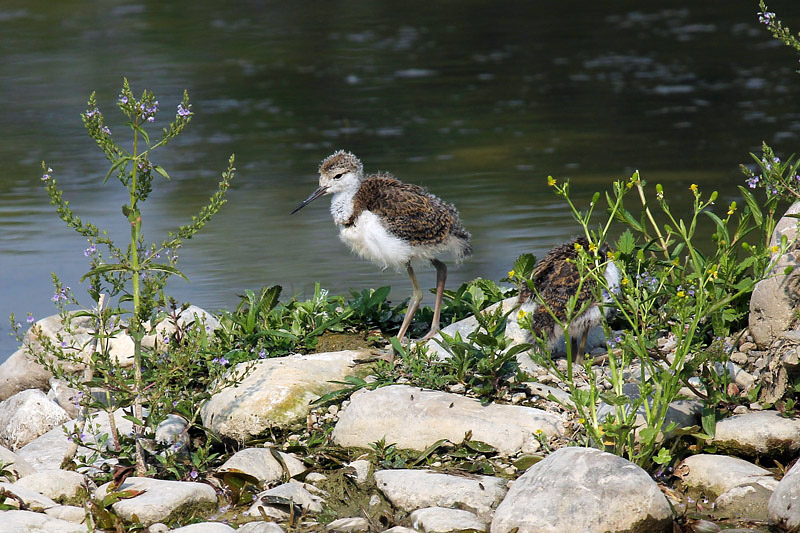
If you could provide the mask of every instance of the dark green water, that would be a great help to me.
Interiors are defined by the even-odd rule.
[[[574,195],[582,201],[638,168],[650,183],[661,182],[678,206],[687,204],[689,183],[722,192],[717,204],[727,206],[743,179],[737,168],[766,139],[784,156],[797,150],[800,121],[796,54],[773,40],[758,22],[756,1],[558,2],[205,2],[65,2],[5,0],[0,8],[0,121],[0,317],[52,314],[50,271],[84,295],[77,281],[86,270],[85,241],[66,229],[49,206],[40,181],[40,160],[47,159],[77,214],[124,239],[123,190],[118,183],[99,184],[108,167],[79,121],[88,96],[94,90],[112,131],[121,136],[124,126],[115,104],[123,76],[128,76],[136,93],[152,88],[161,103],[160,127],[173,114],[184,88],[189,90],[196,115],[185,135],[157,160],[173,177],[170,183],[158,183],[144,213],[145,234],[160,242],[165,231],[185,222],[209,197],[230,153],[236,153],[239,172],[222,213],[181,252],[181,266],[192,282],[172,282],[170,294],[212,310],[234,306],[243,289],[278,283],[290,294],[308,294],[317,280],[333,292],[392,284],[394,299],[404,299],[411,290],[404,273],[384,272],[350,254],[338,239],[324,199],[290,218],[288,212],[315,188],[317,163],[336,148],[350,149],[363,159],[367,171],[388,170],[455,203],[473,237],[475,257],[451,273],[450,286],[478,276],[501,279],[520,252],[540,254],[578,231],[546,184],[547,175],[572,178]],[[798,4],[786,0],[769,4],[792,29],[800,29]],[[0,361],[15,349],[5,318],[0,323]],[[433,272],[427,267],[420,282],[433,286]]]

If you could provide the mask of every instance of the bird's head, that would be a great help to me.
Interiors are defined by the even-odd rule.
[[[292,211],[293,214],[321,196],[327,194],[331,194],[357,188],[363,176],[363,166],[360,160],[350,152],[339,150],[322,161],[319,168],[319,187],[305,200]]]

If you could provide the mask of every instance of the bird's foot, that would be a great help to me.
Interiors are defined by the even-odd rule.
[[[426,342],[431,339],[439,332],[439,328],[435,328],[435,329],[432,328],[426,335],[417,341],[418,342]]]

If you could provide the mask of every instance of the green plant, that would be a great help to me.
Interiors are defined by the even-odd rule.
[[[135,451],[132,459],[140,476],[147,470],[144,446],[146,429],[157,424],[155,417],[163,414],[164,410],[156,408],[167,395],[165,388],[172,384],[174,367],[159,364],[158,358],[176,352],[162,352],[160,348],[169,343],[160,338],[145,346],[144,340],[166,304],[163,288],[170,276],[186,277],[175,267],[182,242],[199,232],[225,203],[225,194],[234,175],[232,155],[216,191],[191,222],[170,233],[160,245],[145,243],[141,205],[150,196],[155,177],[170,178],[165,169],[154,162],[155,152],[180,134],[190,121],[193,114],[186,91],[172,121],[162,129],[159,139],[151,139],[148,128],[155,120],[159,104],[152,92],[144,91],[139,99],[135,97],[128,83],[125,79],[117,105],[128,120],[126,124],[133,134],[129,151],[115,141],[93,94],[89,98],[87,111],[82,114],[85,128],[111,163],[103,182],[115,176],[127,191],[127,203],[121,207],[129,228],[127,246],[118,247],[106,231],[83,221],[74,213],[58,187],[51,168],[43,162],[43,181],[51,202],[62,220],[90,242],[85,254],[90,260],[90,269],[81,280],[89,279],[89,294],[98,305],[94,310],[67,312],[67,304],[78,305],[69,287],[64,287],[54,274],[56,292],[53,299],[59,307],[67,334],[71,331],[74,319],[88,318],[95,328],[91,340],[81,345],[73,344],[66,335],[53,342],[38,332],[37,339],[43,349],[34,354],[57,375],[68,379],[83,392],[83,407],[99,407],[89,392],[93,386],[106,391],[107,409],[110,414],[113,405],[129,410],[127,416],[134,424]],[[133,369],[129,372],[111,354],[109,340],[124,333],[133,340]],[[81,378],[66,371],[63,363],[86,364],[87,371]],[[113,451],[122,452],[122,441],[112,423]],[[210,383],[219,374],[213,373],[199,383]],[[118,300],[115,306],[104,301],[105,295]],[[105,248],[109,261],[104,258],[101,248]],[[145,414],[145,405],[151,408],[150,414]]]

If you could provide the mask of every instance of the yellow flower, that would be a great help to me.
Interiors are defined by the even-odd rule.
[[[516,274],[514,270],[510,270],[508,273],[508,278],[513,279],[515,275]]]
[[[621,280],[621,284],[623,285],[627,285],[629,282],[628,278],[624,278]]]
[[[715,265],[710,268],[709,268],[708,272],[710,276],[711,279],[717,279],[718,275],[718,267]]]
[[[583,249],[582,245],[580,243],[576,242],[574,244],[574,249],[577,251],[579,251]]]
[[[608,251],[606,255],[608,260],[610,260],[612,261],[616,259],[615,252],[613,251]]]
[[[773,245],[770,249],[773,254],[778,252],[780,248],[778,245]]]
[[[732,202],[729,207],[728,212],[727,210],[727,215],[733,215],[736,210],[736,202]]]
[[[690,191],[694,193],[696,193],[698,189],[698,185],[696,184],[691,184],[689,188]]]
[[[590,252],[595,252],[597,249],[597,245],[593,243],[591,243],[590,242],[589,247]]]
[[[579,418],[578,422],[581,424],[584,424],[586,422],[584,418]]]
[[[685,293],[682,289],[681,291],[678,291],[677,294],[678,297],[681,298],[685,297]]]
[[[548,176],[547,181],[548,186],[552,187],[553,186],[557,184],[556,179],[551,176]]]
[[[520,321],[524,320],[528,313],[521,309],[520,309],[517,316],[517,320]]]

